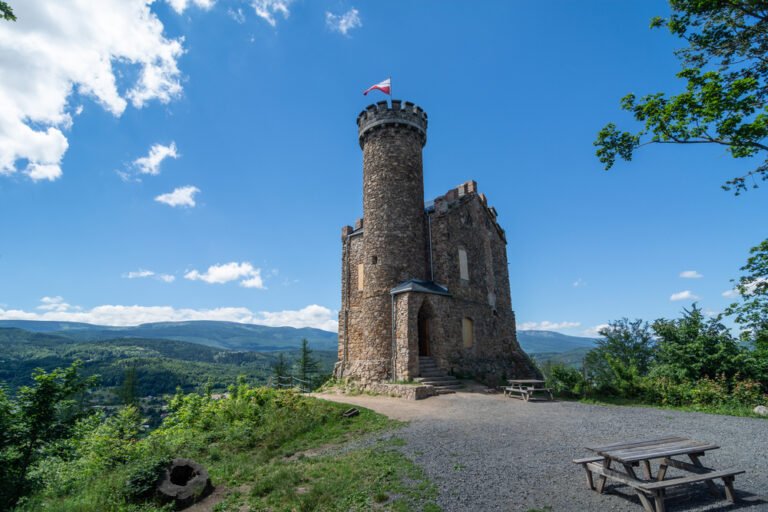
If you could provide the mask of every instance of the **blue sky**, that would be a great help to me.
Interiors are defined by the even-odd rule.
[[[424,154],[426,196],[430,199],[471,178],[477,181],[507,231],[513,304],[520,326],[583,335],[612,319],[672,317],[697,298],[706,311],[721,311],[749,248],[765,238],[768,190],[762,189],[737,197],[719,188],[725,180],[749,170],[750,162],[733,160],[719,147],[650,147],[605,173],[594,155],[593,139],[605,122],[635,127],[618,106],[623,94],[680,90],[673,53],[679,42],[664,31],[648,29],[650,17],[668,12],[664,1],[514,2],[406,2],[179,0],[153,2],[106,0],[85,8],[74,2],[11,1],[20,20],[0,25],[0,318],[60,319],[119,324],[205,318],[333,329],[340,302],[340,228],[362,215],[362,168],[354,121],[359,111],[382,94],[361,95],[363,89],[391,75],[395,97],[415,102],[429,112],[430,126]],[[703,277],[680,277],[687,270]]]

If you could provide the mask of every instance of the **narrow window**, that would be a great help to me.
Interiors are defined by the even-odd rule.
[[[376,255],[374,255],[373,257],[372,255],[371,262],[374,266],[375,265],[377,264],[378,259]]]
[[[360,263],[362,264],[358,264],[358,280],[357,278],[358,284],[358,288],[357,286],[358,291],[362,291],[364,288],[364,264]]]
[[[460,248],[458,252],[459,256],[460,278],[463,280],[469,280],[468,263],[466,250]]]
[[[462,326],[463,344],[464,348],[471,348],[474,343],[474,323],[472,319],[465,316],[462,320]]]

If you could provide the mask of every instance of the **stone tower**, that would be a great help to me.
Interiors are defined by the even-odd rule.
[[[363,337],[367,340],[366,357],[372,367],[364,372],[371,377],[386,378],[392,353],[392,315],[390,290],[398,284],[410,278],[425,279],[424,189],[423,182],[422,149],[426,142],[427,114],[412,103],[393,100],[390,108],[385,100],[370,106],[357,117],[360,148],[363,152],[363,207],[365,235],[363,239]]]
[[[354,379],[364,385],[387,380],[408,380],[420,376],[420,363],[427,357],[442,369],[490,381],[508,376],[531,376],[536,372],[517,343],[509,288],[505,234],[496,221],[496,212],[477,191],[475,182],[468,182],[425,205],[421,148],[426,144],[427,114],[413,103],[393,100],[390,105],[385,100],[369,106],[357,118],[359,144],[363,153],[363,219],[342,229],[342,307],[339,318],[339,359],[335,371],[337,377]]]

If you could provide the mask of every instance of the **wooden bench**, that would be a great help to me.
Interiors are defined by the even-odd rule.
[[[526,401],[527,401],[536,393],[545,393],[548,395],[550,400],[554,400],[553,394],[550,388],[531,387],[517,386],[508,386],[503,388],[506,395],[511,397],[513,393],[520,394],[520,397]]]
[[[657,477],[663,479],[646,481],[634,478],[629,475],[605,468],[603,464],[604,458],[599,456],[594,456],[572,460],[574,464],[579,464],[585,469],[589,488],[602,493],[602,485],[595,486],[593,474],[610,477],[648,495],[654,499],[655,505],[655,512],[665,512],[665,490],[669,488],[701,482],[707,482],[711,491],[714,486],[713,480],[722,479],[725,487],[726,498],[733,503],[736,499],[733,483],[736,476],[746,471],[733,469],[716,471],[702,466],[696,466],[681,461],[665,458],[662,463],[662,469]],[[681,477],[664,480],[666,465],[698,473],[690,476]],[[641,503],[646,510],[653,510],[647,498],[641,497]],[[639,462],[632,462],[629,466],[636,466]],[[717,496],[722,496],[718,491]]]
[[[736,501],[733,483],[736,475],[745,473],[745,470],[727,469],[729,470],[711,471],[684,477],[652,482],[645,482],[637,484],[636,488],[654,496],[656,504],[656,508],[657,512],[664,512],[664,491],[668,488],[700,482],[706,482],[710,483],[714,480],[718,479],[722,479],[725,487],[726,498],[732,502]]]

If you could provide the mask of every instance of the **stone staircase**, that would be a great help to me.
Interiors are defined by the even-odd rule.
[[[446,370],[439,368],[432,357],[419,356],[420,377],[414,379],[415,381],[426,385],[430,385],[434,387],[438,394],[444,394],[453,393],[464,386],[454,377],[447,374]]]

